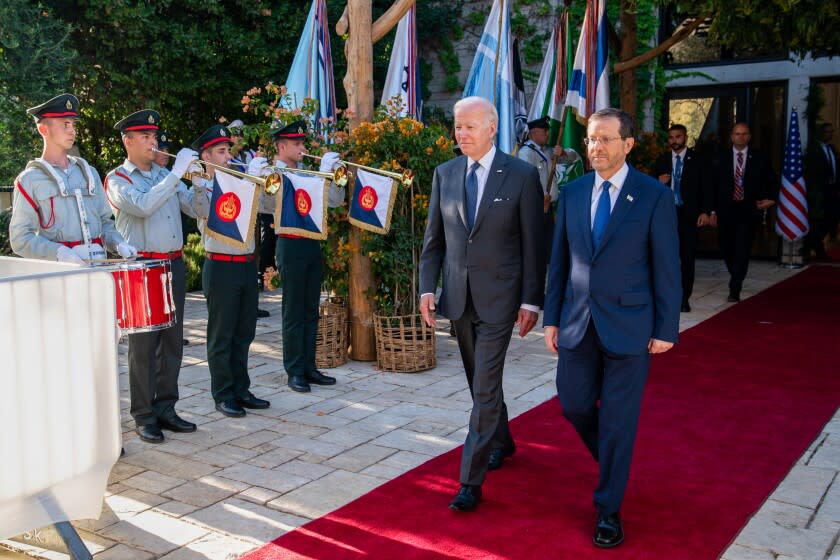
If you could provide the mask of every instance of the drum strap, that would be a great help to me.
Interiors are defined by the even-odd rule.
[[[74,193],[80,218],[80,223],[84,243],[90,250],[91,238],[89,226],[89,222],[83,199],[82,190],[76,189]]]

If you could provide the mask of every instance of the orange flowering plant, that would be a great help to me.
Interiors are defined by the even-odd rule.
[[[405,169],[414,170],[415,177],[412,185],[399,185],[389,233],[385,236],[363,231],[360,250],[370,258],[377,283],[373,297],[378,313],[385,315],[405,315],[415,313],[418,295],[417,267],[425,229],[434,168],[454,156],[453,144],[446,129],[438,124],[426,125],[412,118],[397,116],[403,111],[397,98],[393,98],[376,111],[373,122],[362,123],[351,132],[347,142],[348,154],[353,162],[379,169],[401,173]]]

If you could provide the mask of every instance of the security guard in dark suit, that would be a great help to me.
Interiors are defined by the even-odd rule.
[[[668,142],[670,150],[657,158],[652,175],[671,189],[674,195],[678,221],[678,229],[682,283],[682,295],[681,312],[691,312],[689,299],[693,291],[698,228],[710,225],[711,210],[713,203],[713,184],[714,176],[707,161],[692,149],[686,147],[687,139],[687,128],[681,124],[672,124],[668,130]]]
[[[258,288],[255,278],[257,274],[253,235],[245,248],[236,247],[209,236],[205,219],[199,223],[206,255],[202,275],[202,286],[208,308],[207,353],[211,379],[211,390],[216,410],[229,417],[244,417],[246,408],[263,409],[270,407],[269,401],[257,398],[249,391],[248,356],[249,348],[255,337],[257,316]],[[191,144],[203,160],[219,166],[227,166],[232,158],[230,132],[224,125],[213,125]],[[214,176],[214,169],[206,165],[208,174]],[[208,197],[212,192],[212,183],[207,185]]]
[[[282,312],[284,367],[288,375],[288,386],[296,392],[310,392],[311,384],[324,385],[333,385],[337,380],[318,371],[315,362],[317,326],[323,270],[320,241],[278,232],[275,257],[282,282],[283,307]],[[281,167],[298,168],[304,158],[307,122],[300,120],[272,130],[276,150],[275,165]],[[330,151],[321,159],[321,171],[331,171],[338,162],[339,155]],[[248,172],[257,175],[266,164],[265,158],[254,158]],[[275,220],[275,227],[280,226]]]

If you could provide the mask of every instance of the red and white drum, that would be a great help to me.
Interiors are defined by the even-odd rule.
[[[127,261],[109,265],[105,268],[112,274],[115,285],[117,322],[122,334],[130,334],[155,331],[167,328],[176,324],[176,311],[172,283],[172,274],[169,260],[148,260],[144,261]]]

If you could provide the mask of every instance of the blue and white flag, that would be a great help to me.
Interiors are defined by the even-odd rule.
[[[209,214],[207,222],[206,232],[210,237],[239,249],[247,249],[255,230],[255,224],[258,207],[259,192],[253,183],[238,178],[223,172],[218,172],[214,175]]]
[[[608,71],[608,26],[605,9],[606,0],[587,0],[587,5],[575,56],[565,104],[575,110],[580,120],[585,121],[592,113],[610,106]]]
[[[508,154],[512,153],[516,143],[516,135],[515,124],[516,114],[514,106],[515,88],[513,73],[510,23],[509,0],[494,0],[493,6],[487,21],[471,67],[462,97],[477,96],[490,100],[495,106],[499,115],[499,119],[496,143],[497,148]]]
[[[397,194],[398,183],[393,178],[356,168],[355,172],[356,180],[349,212],[349,221],[361,229],[381,234],[387,234],[389,230],[393,209]]]
[[[275,223],[279,225],[277,229],[280,234],[290,234],[318,240],[326,239],[328,234],[327,223],[327,198],[330,180],[316,176],[284,173],[281,194],[281,203],[275,206]]]
[[[336,107],[333,68],[331,55],[326,3],[325,0],[313,0],[285,85],[292,104],[292,108],[302,107],[305,98],[311,98],[318,101],[318,111],[314,116],[313,129],[318,130],[321,118],[336,118]]]
[[[795,241],[805,236],[809,231],[809,222],[806,184],[803,174],[803,164],[802,151],[797,112],[795,108],[791,112],[790,122],[785,150],[782,177],[777,211],[776,232],[790,241]]]
[[[422,117],[422,101],[420,75],[417,48],[416,19],[416,3],[406,13],[398,24],[392,49],[390,61],[382,96],[381,104],[385,105],[388,100],[395,97],[399,97],[401,109],[399,116],[409,116],[420,121]]]

